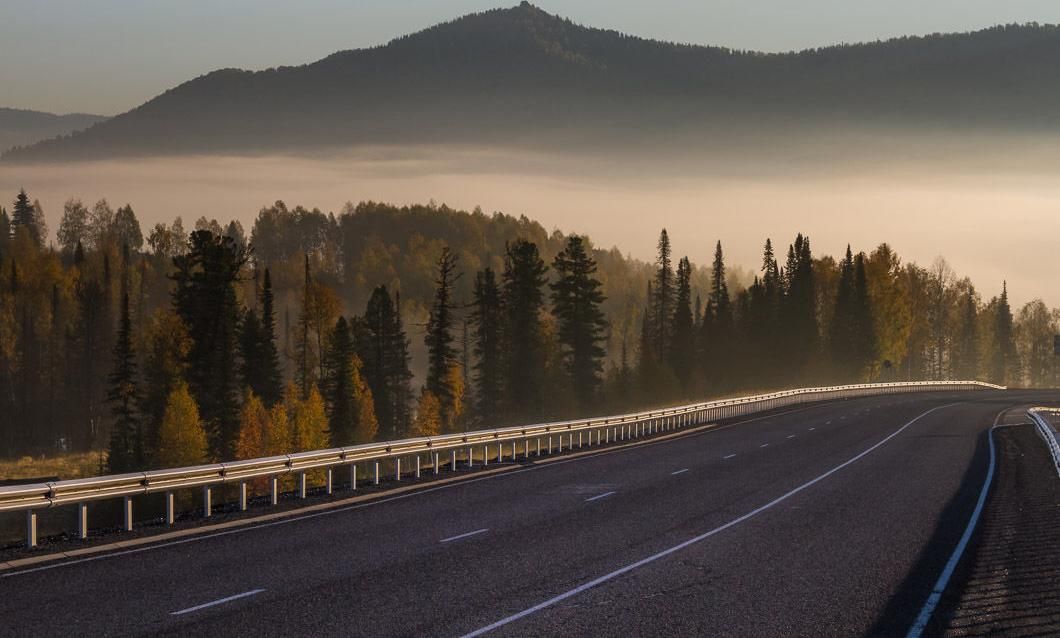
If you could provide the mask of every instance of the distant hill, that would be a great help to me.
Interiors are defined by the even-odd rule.
[[[74,135],[5,154],[5,158],[43,160],[121,155],[298,150],[330,145],[452,142],[547,146],[582,144],[639,143],[649,139],[697,144],[734,131],[795,130],[820,124],[1013,129],[1060,128],[1060,27],[1035,25],[1001,26],[970,33],[907,37],[880,42],[771,54],[660,42],[582,26],[526,4],[469,15],[372,48],[339,52],[311,64],[255,72],[232,69],[219,70],[180,85],[134,109]]]
[[[57,115],[44,112],[6,108],[0,107],[0,152],[15,146],[29,145],[48,139],[82,130],[107,119],[103,116],[87,114],[77,114]]]

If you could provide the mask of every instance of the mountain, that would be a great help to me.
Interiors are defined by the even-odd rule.
[[[16,146],[29,145],[51,138],[82,130],[108,118],[101,116],[81,113],[60,115],[37,111],[6,108],[0,107],[0,151]]]
[[[6,153],[7,159],[44,160],[151,154],[292,151],[356,144],[421,143],[488,143],[557,147],[653,141],[695,144],[738,132],[789,132],[836,125],[1050,130],[1060,128],[1060,27],[1033,24],[1001,26],[964,34],[943,34],[774,54],[660,42],[578,25],[525,3],[515,7],[472,14],[372,48],[339,52],[311,64],[256,71],[224,69],[190,80],[130,111],[70,136]]]

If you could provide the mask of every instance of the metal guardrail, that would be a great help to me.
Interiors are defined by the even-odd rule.
[[[1036,425],[1036,430],[1041,438],[1045,441],[1050,451],[1058,477],[1060,477],[1060,445],[1057,440],[1055,432],[1052,425],[1052,417],[1060,418],[1060,408],[1033,407],[1028,409],[1027,413],[1031,420]]]
[[[123,528],[132,531],[134,496],[164,493],[166,524],[174,523],[174,491],[202,487],[204,517],[212,515],[211,488],[233,483],[239,486],[239,506],[242,511],[248,508],[248,481],[256,480],[268,482],[272,505],[278,503],[280,477],[285,474],[296,474],[298,497],[306,498],[309,470],[325,470],[325,492],[333,493],[335,468],[349,468],[349,489],[357,490],[358,467],[367,468],[370,481],[379,484],[382,460],[393,461],[395,481],[405,474],[420,476],[424,456],[428,460],[427,468],[437,474],[444,463],[456,470],[461,460],[469,466],[475,463],[474,449],[482,448],[481,462],[530,457],[532,440],[536,456],[541,454],[543,440],[549,454],[557,443],[559,451],[576,447],[599,445],[778,408],[824,400],[927,391],[997,389],[1005,387],[977,381],[940,381],[850,385],[800,389],[686,405],[672,408],[605,417],[504,428],[366,444],[205,465],[0,488],[0,512],[26,511],[26,545],[33,548],[37,543],[37,511],[65,504],[78,505],[78,534],[83,540],[88,534],[88,503],[106,499],[123,498]]]

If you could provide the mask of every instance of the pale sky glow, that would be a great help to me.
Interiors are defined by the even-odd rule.
[[[310,62],[339,50],[371,46],[463,14],[517,3],[492,0],[303,0],[297,3],[277,0],[185,0],[179,1],[103,0],[0,0],[0,106],[62,112],[90,112],[110,115],[125,111],[184,81],[222,67],[257,69]],[[581,23],[660,39],[773,51],[943,31],[965,31],[1003,23],[1035,21],[1045,23],[1060,22],[1060,3],[1044,0],[891,0],[658,0],[537,0],[540,8]]]

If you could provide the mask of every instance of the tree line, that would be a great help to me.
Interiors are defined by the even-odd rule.
[[[981,378],[1002,383],[1043,385],[1053,383],[1052,337],[1060,315],[1035,300],[1013,316],[1005,289],[985,303],[969,280],[957,278],[941,258],[927,268],[903,262],[887,244],[838,259],[812,254],[809,238],[799,234],[779,257],[767,239],[758,273],[731,272],[718,241],[709,267],[674,257],[669,234],[661,231],[653,265],[593,247],[587,237],[548,232],[528,219],[430,205],[399,208],[368,202],[331,214],[278,204],[261,209],[248,237],[237,220],[225,225],[202,217],[188,233],[179,218],[143,233],[133,208],[68,201],[52,243],[41,207],[20,190],[9,213],[0,208],[0,411],[0,441],[5,456],[99,449],[100,469],[113,472],[232,459],[638,408],[747,390],[871,380]]]

